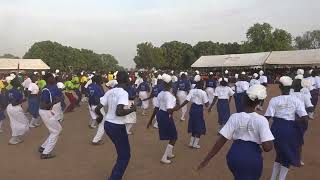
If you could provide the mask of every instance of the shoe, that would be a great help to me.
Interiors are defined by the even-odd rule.
[[[302,166],[306,165],[305,164],[301,159],[300,164]]]
[[[196,149],[200,149],[200,145],[193,145],[193,148]]]
[[[171,154],[172,155],[168,155],[168,159],[174,159],[175,157],[175,155]]]
[[[36,127],[38,127],[42,124],[39,123],[34,124]]]
[[[128,135],[132,135],[134,133],[130,132],[127,132]]]
[[[166,159],[162,159],[160,162],[163,164],[171,164],[172,162],[170,160]]]
[[[23,142],[23,139],[18,137],[12,137],[9,141],[9,145],[16,145]]]
[[[101,140],[97,141],[99,142],[91,142],[92,144],[93,145],[95,146],[102,145],[105,143]]]
[[[35,128],[37,127],[33,124],[29,124],[29,127],[31,128]]]
[[[49,154],[41,154],[40,157],[40,159],[51,159],[57,157],[55,155]]]
[[[185,119],[186,118],[182,117],[181,116],[180,121],[185,121]]]
[[[42,154],[45,149],[46,148],[44,148],[40,146],[38,150],[38,152]]]

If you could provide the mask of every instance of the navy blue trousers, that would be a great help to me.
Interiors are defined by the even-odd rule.
[[[236,93],[234,96],[236,108],[237,113],[244,112],[244,97],[245,93]]]
[[[130,146],[128,137],[125,125],[121,125],[112,123],[106,121],[104,125],[104,128],[106,133],[109,137],[115,146],[118,155],[116,163],[109,178],[109,180],[121,180],[124,174],[130,160],[131,155],[130,152]]]

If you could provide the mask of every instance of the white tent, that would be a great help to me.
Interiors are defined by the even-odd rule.
[[[286,51],[273,51],[269,57],[266,62],[266,64],[273,65],[320,65],[320,49],[314,49],[310,50],[306,50]]]
[[[0,70],[4,71],[5,70],[17,70],[19,65],[19,69],[22,70],[45,70],[50,69],[50,67],[40,59],[0,59]]]
[[[222,55],[204,56],[200,57],[191,67],[195,68],[210,67],[241,67],[256,66],[260,66],[264,65],[265,62],[270,54],[270,52],[261,52],[263,53],[258,53],[238,54]]]

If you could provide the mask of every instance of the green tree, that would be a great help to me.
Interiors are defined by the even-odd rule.
[[[315,30],[313,31],[309,31],[305,32],[302,36],[299,36],[295,38],[295,47],[298,49],[316,49],[320,48],[320,30]]]
[[[275,51],[283,51],[292,49],[292,35],[286,31],[281,29],[275,29],[275,31],[271,34],[273,35],[273,39],[272,50]]]
[[[21,59],[19,57],[11,54],[5,54],[1,56],[0,57],[1,58],[14,59]]]
[[[201,41],[203,42],[198,42],[193,48],[195,56],[198,58],[202,56],[213,55],[217,55],[224,54],[225,52],[225,48],[223,44],[219,44],[219,42],[215,43],[214,43],[211,41]]]
[[[161,68],[165,66],[166,66],[166,62],[164,61],[163,50],[159,48],[152,45],[154,44],[147,42],[143,43],[141,43],[137,45],[137,54],[134,59],[137,68],[149,68],[149,69],[154,67],[157,68]]]

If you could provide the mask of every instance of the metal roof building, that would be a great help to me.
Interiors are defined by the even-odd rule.
[[[50,69],[50,67],[40,59],[1,59],[0,57],[0,70],[2,71],[17,70],[19,65],[19,69],[22,70],[46,70]]]

